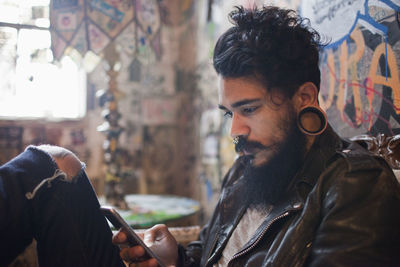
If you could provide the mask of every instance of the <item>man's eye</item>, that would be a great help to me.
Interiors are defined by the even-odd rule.
[[[226,118],[232,118],[232,112],[230,111],[226,111],[223,116]]]
[[[245,107],[247,108],[243,108],[242,111],[243,114],[250,114],[257,110],[258,107]]]

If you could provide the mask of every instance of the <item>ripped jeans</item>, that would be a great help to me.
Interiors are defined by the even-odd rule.
[[[65,181],[57,170],[57,166],[52,158],[46,153],[34,147],[28,147],[25,151],[9,162],[0,167],[0,266],[6,266],[32,242],[34,237],[37,242],[37,253],[40,266],[124,266],[119,255],[119,248],[111,243],[112,233],[107,222],[99,209],[99,202],[86,174],[83,167],[79,174],[70,182]]]

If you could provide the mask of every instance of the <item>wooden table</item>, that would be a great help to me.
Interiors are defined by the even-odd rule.
[[[182,223],[186,226],[190,226],[190,224],[184,222],[184,220],[196,214],[200,209],[200,203],[192,199],[178,196],[166,195],[133,194],[125,195],[125,199],[130,209],[128,210],[117,210],[120,214],[134,229],[141,228],[147,228],[160,223],[166,224],[170,226],[182,226]],[[102,205],[106,204],[103,199],[99,199]],[[179,223],[179,221],[183,222]]]

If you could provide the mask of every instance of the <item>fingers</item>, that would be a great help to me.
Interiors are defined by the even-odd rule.
[[[130,263],[129,266],[146,267],[157,267],[158,265],[157,261],[155,259],[151,258],[152,259],[143,260],[142,258],[145,254],[145,250],[140,246],[133,246],[135,247],[125,248],[121,249],[120,253],[120,257],[125,261],[129,263]]]
[[[170,233],[165,225],[158,224],[141,233],[138,233],[146,245],[160,258],[162,262],[168,266],[175,266],[177,261],[178,255],[178,247],[176,241]],[[135,262],[136,265],[133,264],[129,266],[132,266],[144,267],[151,266],[157,267],[157,261],[154,259],[147,259],[148,256],[144,248],[140,246],[126,247],[122,248],[122,244],[127,243],[127,237],[125,233],[120,231],[113,236],[113,243],[119,245],[121,249],[120,255],[123,260],[129,263]]]
[[[144,234],[143,240],[145,244],[149,247],[151,247],[153,245],[156,238],[156,234],[158,234],[152,229],[155,227],[151,228],[145,231]]]
[[[127,243],[127,237],[125,233],[120,230],[121,231],[119,231],[115,234],[113,235],[112,239],[112,243],[119,245],[120,244]]]
[[[164,224],[157,224],[155,225],[151,228],[147,230],[151,230],[155,232],[159,232],[164,233],[167,229],[168,231],[168,227]]]
[[[112,240],[113,243],[119,245],[121,249],[120,252],[120,256],[124,261],[129,262],[138,262],[140,258],[144,256],[145,255],[145,251],[143,247],[139,246],[127,247],[123,247],[120,245],[124,245],[127,244],[128,240],[126,234],[122,231],[121,230],[117,232],[117,233],[113,235]],[[149,265],[145,262],[141,262],[139,266],[152,266],[150,261]],[[142,238],[143,238],[143,234],[137,234]],[[146,265],[141,265],[144,264]]]
[[[120,230],[115,234],[113,235],[112,240],[113,243],[119,245],[123,244],[128,242],[127,235],[121,230]],[[144,233],[137,233],[139,232],[135,233],[143,240],[144,236]]]
[[[146,245],[150,246],[155,242],[161,241],[162,239],[166,237],[166,235],[168,232],[168,228],[166,225],[162,224],[158,224],[145,231],[144,236],[144,240],[146,244]],[[149,243],[149,244],[146,243],[146,239]]]
[[[158,265],[155,259],[151,259],[143,262],[135,262],[129,263],[129,267],[157,267]]]
[[[145,251],[143,247],[139,246],[133,246],[135,247],[122,248],[120,252],[120,257],[124,260],[128,262],[135,262],[145,255]]]

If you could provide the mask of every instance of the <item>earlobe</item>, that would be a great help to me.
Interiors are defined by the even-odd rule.
[[[327,117],[324,111],[319,107],[318,100],[318,90],[316,86],[311,82],[307,82],[300,86],[297,92],[300,103],[299,107],[299,111],[297,121],[299,129],[305,134],[311,136],[318,135],[324,132],[327,127]]]

